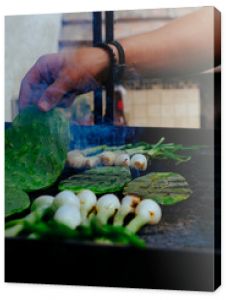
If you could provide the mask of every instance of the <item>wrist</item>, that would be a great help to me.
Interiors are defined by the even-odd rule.
[[[117,83],[121,81],[124,72],[125,64],[125,53],[123,48],[121,44],[116,40],[113,41],[108,43],[101,43],[96,45],[96,47],[105,51],[105,52],[108,56],[108,75],[107,79],[104,75],[105,81],[104,79],[105,83],[109,80],[114,82]]]
[[[104,49],[96,47],[94,47],[92,48],[93,58],[93,68],[91,68],[91,72],[95,78],[100,84],[104,83],[107,79],[109,74],[110,66],[111,62],[108,54]]]

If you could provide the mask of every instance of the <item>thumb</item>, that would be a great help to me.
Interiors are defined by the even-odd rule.
[[[66,83],[62,80],[57,80],[47,88],[38,102],[38,106],[41,110],[46,111],[48,111],[59,104],[59,103],[63,98],[66,93],[67,93],[69,88],[68,87]]]

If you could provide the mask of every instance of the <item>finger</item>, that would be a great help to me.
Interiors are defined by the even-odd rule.
[[[58,105],[68,91],[68,86],[66,82],[61,79],[58,79],[51,85],[47,88],[41,97],[38,103],[38,107],[42,110],[44,111],[48,111],[54,107]]]
[[[19,109],[22,109],[28,105],[34,102],[34,97],[36,93],[34,91],[34,87],[35,87],[39,86],[41,79],[41,74],[35,64],[27,73],[23,79],[21,83],[19,95]]]
[[[70,107],[75,100],[75,99],[77,95],[77,93],[75,92],[71,92],[73,93],[68,93],[65,95],[64,96],[61,101],[59,105],[57,106],[60,107],[65,108]]]

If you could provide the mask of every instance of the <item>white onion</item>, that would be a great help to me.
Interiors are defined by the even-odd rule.
[[[44,209],[50,207],[52,205],[54,198],[53,196],[47,195],[43,195],[38,197],[34,200],[34,201],[31,206],[31,211],[33,211],[39,209]]]
[[[67,204],[77,206],[75,207],[80,208],[80,200],[72,191],[66,190],[57,194],[54,199],[52,204],[52,208],[54,211],[58,209],[61,206]]]
[[[75,229],[81,222],[81,218],[79,209],[76,206],[68,204],[66,204],[58,208],[54,215],[54,219],[57,223],[62,224],[72,229]]]
[[[130,166],[131,164],[131,167],[138,170],[142,170],[143,171],[147,169],[147,161],[146,157],[142,154],[136,154],[132,156]]]

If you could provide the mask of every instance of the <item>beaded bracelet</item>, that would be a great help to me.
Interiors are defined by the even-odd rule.
[[[125,54],[123,48],[119,42],[117,41],[113,41],[108,43],[100,43],[94,46],[104,49],[108,54],[110,59],[109,78],[106,80],[112,80],[116,83],[118,83],[121,79],[123,75],[125,64]],[[113,49],[108,45],[111,44],[115,46],[118,51],[119,61],[117,65],[117,63],[115,55]]]

